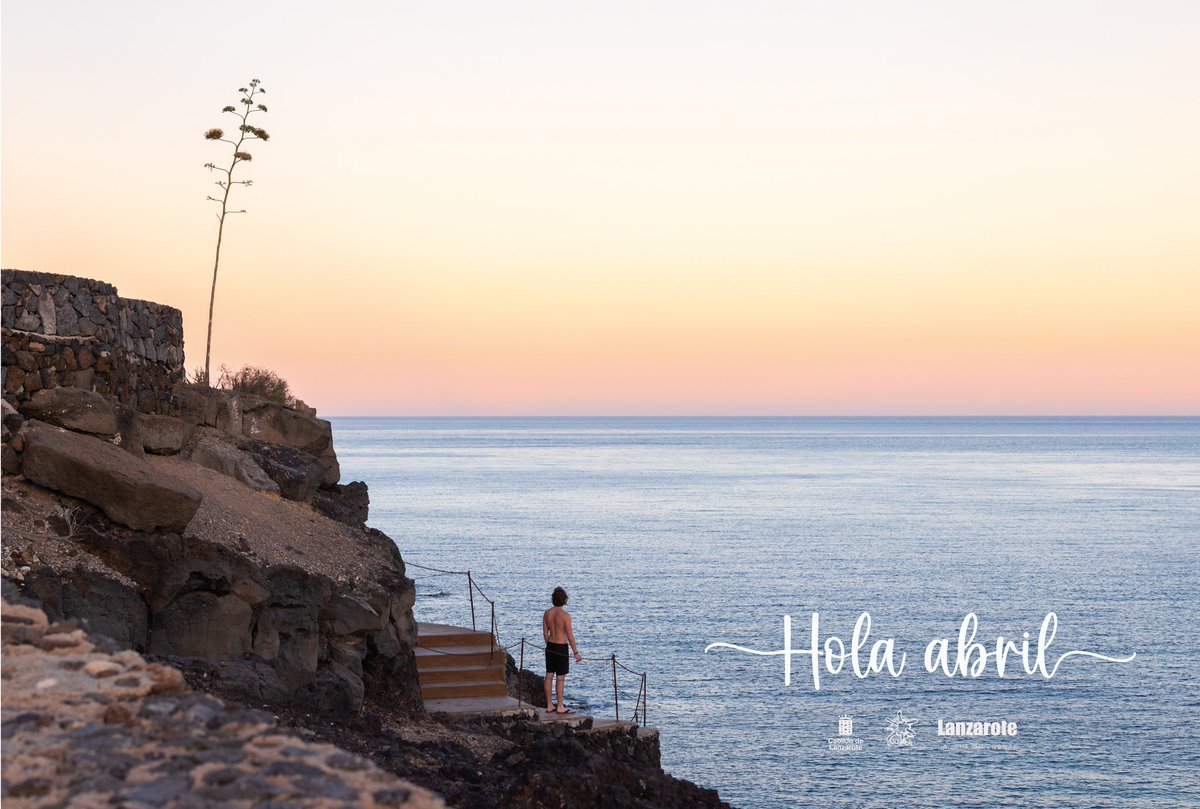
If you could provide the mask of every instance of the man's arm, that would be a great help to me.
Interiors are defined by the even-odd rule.
[[[566,632],[569,643],[574,653],[576,662],[581,662],[582,658],[578,650],[576,640],[573,633],[573,626],[571,616],[566,613]]]
[[[544,642],[549,643],[551,637],[550,620],[549,622],[550,612],[548,609],[543,615],[543,632]]]

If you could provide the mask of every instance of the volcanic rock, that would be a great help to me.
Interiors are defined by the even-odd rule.
[[[101,395],[94,392],[73,387],[39,389],[21,409],[24,416],[77,431],[105,435],[112,435],[118,432],[117,418],[113,405]]]
[[[172,477],[157,472],[145,462],[100,439],[56,428],[37,421],[26,422],[21,434],[24,441],[22,471],[26,478],[40,485],[86,501],[100,507],[112,520],[137,530],[151,531],[160,529],[182,533],[200,506],[201,494],[196,489]]]

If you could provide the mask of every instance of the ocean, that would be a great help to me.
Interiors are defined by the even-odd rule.
[[[371,488],[370,524],[389,534],[412,564],[471,572],[497,605],[500,643],[540,642],[540,617],[555,586],[567,588],[579,647],[589,661],[571,667],[566,700],[577,710],[612,717],[615,708],[610,655],[647,678],[647,720],[661,732],[664,769],[713,789],[737,807],[1181,807],[1200,802],[1200,418],[486,419],[334,418],[334,436],[344,480],[364,480]],[[470,624],[466,580],[409,567],[417,586],[417,620]],[[1045,654],[1047,672],[1067,650],[1132,659],[1130,663],[1069,655],[1052,678],[1027,673],[1013,647],[1003,679],[996,674],[996,637],[1029,642],[1031,665],[1048,612],[1058,620]],[[957,668],[961,624],[970,613],[988,657],[968,656],[966,668],[986,664],[973,678]],[[762,652],[784,649],[783,616],[792,618],[791,683],[784,685],[784,658],[706,646],[725,642]],[[873,644],[889,639],[899,675],[868,669]],[[624,719],[636,700],[640,678],[621,669],[618,697]],[[859,655],[861,679],[850,655],[856,621],[866,611],[872,624]],[[938,723],[979,722],[988,736],[938,736]],[[814,689],[810,626],[819,614],[820,685]],[[539,651],[529,650],[525,667],[541,671]],[[943,638],[950,675],[937,666]]]

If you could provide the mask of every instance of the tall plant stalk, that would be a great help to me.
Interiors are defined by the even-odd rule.
[[[237,88],[242,95],[239,103],[242,108],[230,105],[223,108],[223,112],[235,115],[239,120],[237,139],[227,138],[221,128],[210,128],[205,134],[205,139],[227,143],[232,147],[232,157],[227,169],[210,162],[204,165],[211,171],[223,172],[225,177],[215,182],[223,190],[220,197],[209,195],[207,199],[220,205],[219,222],[216,244],[209,310],[203,382],[210,384],[210,365],[215,296],[225,221],[228,214],[245,213],[245,209],[229,210],[229,199],[233,185],[251,186],[253,180],[233,180],[234,172],[238,165],[252,160],[252,155],[243,149],[247,141],[258,140],[269,141],[269,134],[264,130],[249,123],[250,115],[267,112],[267,106],[255,101],[255,97],[266,93],[256,78],[246,87]]]

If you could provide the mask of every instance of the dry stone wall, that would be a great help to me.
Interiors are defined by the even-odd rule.
[[[100,281],[56,274],[7,269],[2,271],[2,314],[0,337],[3,353],[3,394],[19,407],[39,390],[71,386],[107,395],[145,414],[167,413],[184,382],[182,313],[176,308],[150,302],[119,297],[116,287]]]

